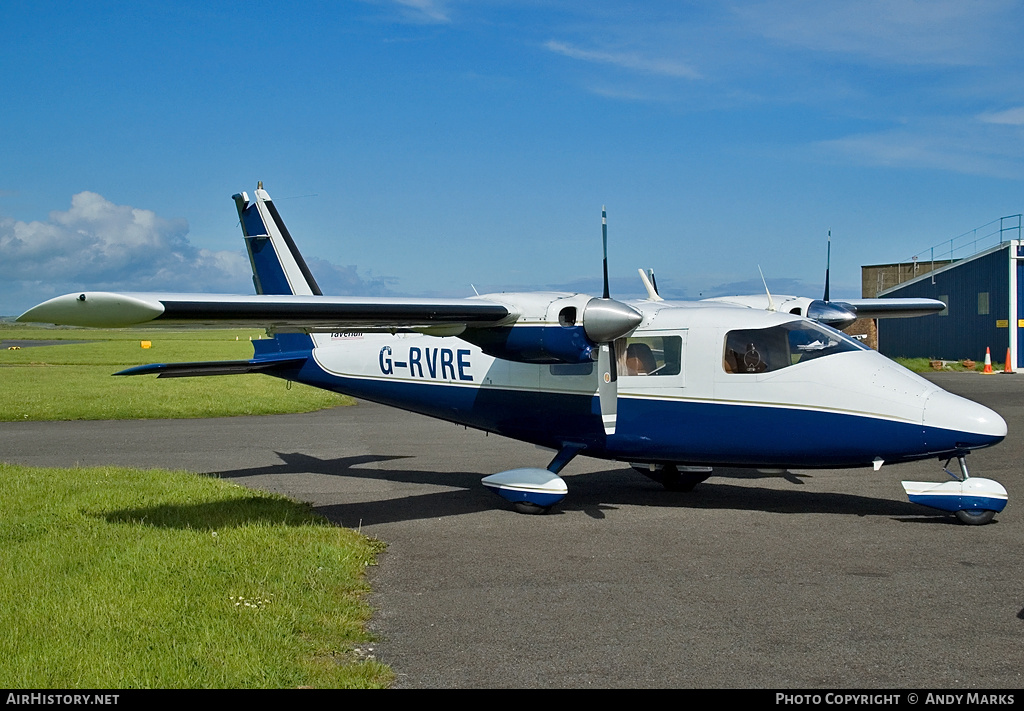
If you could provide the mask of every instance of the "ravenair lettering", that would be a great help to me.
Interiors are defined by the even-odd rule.
[[[471,366],[470,349],[458,349],[410,346],[405,358],[400,360],[397,352],[390,346],[383,346],[379,353],[379,365],[381,373],[385,375],[402,375],[413,378],[449,380],[472,382],[474,377],[469,370]]]

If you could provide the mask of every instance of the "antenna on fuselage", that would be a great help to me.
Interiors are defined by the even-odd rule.
[[[774,312],[776,309],[771,295],[766,283],[766,281],[762,271],[760,265],[758,265],[759,272],[761,276],[766,292],[768,300],[768,311]]]

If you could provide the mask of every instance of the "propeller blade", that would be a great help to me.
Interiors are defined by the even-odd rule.
[[[599,399],[603,425],[606,435],[615,434],[617,417],[617,369],[614,348],[614,343],[600,343],[598,361],[599,383]]]
[[[612,435],[616,432],[617,410],[617,368],[614,341],[635,328],[643,321],[643,315],[631,307],[610,298],[607,251],[607,220],[605,207],[602,206],[603,269],[604,277],[603,298],[591,299],[584,309],[583,318],[584,331],[590,340],[599,345],[598,358],[599,383],[598,390],[602,422],[606,435]]]
[[[602,227],[603,249],[603,273],[604,279],[603,298],[610,299],[608,270],[607,249],[607,222],[605,206],[602,206]]]
[[[831,236],[831,232],[829,228],[828,232],[827,251],[827,257],[824,290],[823,301],[827,303],[830,299],[829,280],[830,258]]]

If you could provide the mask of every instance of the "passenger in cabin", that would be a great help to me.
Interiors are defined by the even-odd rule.
[[[657,363],[650,347],[645,343],[639,342],[629,343],[627,348],[626,361],[626,375],[647,375],[653,373],[657,368]]]
[[[615,341],[615,350],[618,373],[625,376],[676,376],[681,374],[683,340],[680,336],[644,336],[637,338],[625,338]]]

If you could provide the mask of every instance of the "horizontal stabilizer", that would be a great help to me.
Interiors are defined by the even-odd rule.
[[[141,365],[114,373],[114,375],[123,376],[157,374],[159,378],[210,376],[217,375],[231,375],[251,373],[266,373],[281,369],[301,367],[308,358],[304,356],[269,360],[215,361]]]

